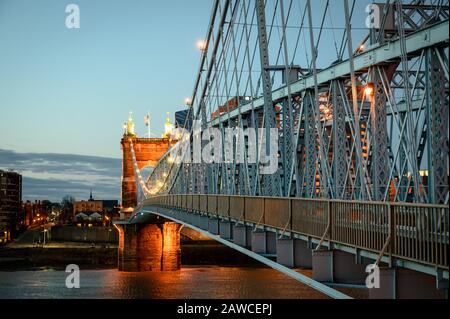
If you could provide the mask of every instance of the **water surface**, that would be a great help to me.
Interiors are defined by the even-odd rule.
[[[0,271],[0,298],[121,298],[125,299],[134,298],[145,299],[149,298],[164,299],[229,298],[263,298],[300,298],[326,298],[326,296],[301,283],[294,280],[281,273],[268,268],[207,266],[184,266],[180,271],[170,272],[148,272],[142,273],[120,272],[115,269],[89,270],[81,270],[79,289],[68,289],[65,284],[67,273],[60,270],[47,269],[28,271]]]

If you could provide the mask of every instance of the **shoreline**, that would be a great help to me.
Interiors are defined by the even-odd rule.
[[[43,247],[0,247],[0,271],[11,271],[30,270],[44,268],[60,269],[64,270],[68,264],[76,264],[86,269],[112,269],[117,268],[118,260],[118,250],[117,245],[105,244],[98,244],[94,247],[77,243],[54,243],[56,244]],[[181,264],[194,266],[211,265],[229,266],[252,267],[265,267],[262,264],[240,253],[220,244],[212,242],[186,242],[181,244]]]

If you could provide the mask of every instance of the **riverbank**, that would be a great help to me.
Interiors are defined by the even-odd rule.
[[[32,269],[43,267],[50,267],[58,269],[64,268],[69,264],[75,264],[93,269],[98,269],[113,268],[117,263],[117,248],[96,248],[84,247],[80,248],[72,247],[40,247],[12,248],[4,247],[0,249],[0,270],[8,271],[12,271]]]
[[[13,245],[0,247],[0,270],[7,271],[12,271],[32,269],[43,267],[51,267],[57,269],[64,269],[69,264],[76,264],[84,268],[93,269],[108,269],[117,267],[117,245],[109,244],[98,244],[94,245],[70,242],[62,243],[50,243],[44,247],[35,247],[31,245]],[[212,265],[216,264],[226,266],[263,267],[260,263],[238,252],[220,244],[213,242],[200,241],[196,242],[181,243],[181,263],[184,265]]]

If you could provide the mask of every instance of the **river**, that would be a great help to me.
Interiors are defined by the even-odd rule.
[[[62,270],[56,270],[52,268],[46,268],[24,271],[0,271],[0,298],[118,298],[125,299],[134,298],[145,299],[149,298],[164,299],[228,298],[247,299],[284,298],[307,299],[326,298],[323,294],[272,269],[253,267],[194,266],[183,266],[180,271],[170,272],[148,272],[142,273],[120,272],[115,269],[104,269],[96,270],[88,269],[80,271],[80,288],[67,288],[65,284],[67,274]]]

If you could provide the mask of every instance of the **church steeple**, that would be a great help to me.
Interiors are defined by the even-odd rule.
[[[92,191],[92,187],[90,190],[90,194],[89,201],[93,201],[94,199],[93,198]]]

